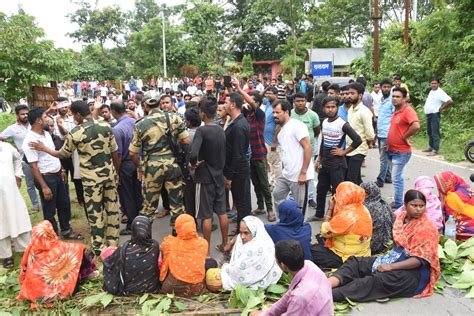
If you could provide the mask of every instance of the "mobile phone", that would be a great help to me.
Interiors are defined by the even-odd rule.
[[[232,86],[231,81],[231,76],[223,76],[224,80],[224,86],[226,87],[230,87]]]

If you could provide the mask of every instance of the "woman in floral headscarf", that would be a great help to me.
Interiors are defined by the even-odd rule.
[[[474,194],[470,187],[463,179],[452,172],[442,172],[435,177],[440,199],[445,213],[445,217],[451,215],[455,218],[457,229],[457,238],[463,240],[474,236]]]
[[[45,220],[34,226],[32,233],[32,241],[25,252],[21,263],[20,280],[21,288],[17,300],[28,300],[32,302],[32,308],[35,308],[37,303],[42,303],[49,304],[56,300],[64,299],[72,295],[77,288],[78,284],[94,272],[95,268],[95,264],[89,256],[84,253],[85,248],[83,244],[77,243],[64,242],[59,240],[50,222]]]
[[[365,207],[369,210],[372,219],[373,233],[371,240],[371,254],[377,254],[383,252],[392,238],[392,229],[395,218],[390,206],[387,202],[383,200],[380,189],[375,182],[365,182],[360,185],[365,190],[366,196],[364,203]]]
[[[365,191],[359,186],[351,182],[341,182],[337,187],[335,195],[331,198],[328,209],[321,227],[321,236],[317,237],[318,243],[312,247],[312,251],[315,264],[322,269],[329,269],[338,268],[346,260],[351,256],[371,256],[370,242],[372,235],[372,221],[370,213],[363,204],[365,197]]]

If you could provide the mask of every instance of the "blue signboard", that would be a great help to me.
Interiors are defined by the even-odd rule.
[[[312,73],[314,77],[328,76],[332,76],[332,62],[330,61],[325,61],[323,62],[313,62],[311,63]]]

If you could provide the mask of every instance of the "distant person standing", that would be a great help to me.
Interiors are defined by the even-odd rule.
[[[323,107],[323,101],[328,95],[328,89],[331,84],[329,81],[324,81],[321,85],[321,87],[322,91],[314,96],[314,100],[312,108],[312,110],[318,114],[321,123],[326,117],[325,114]]]
[[[392,103],[391,91],[392,85],[391,81],[386,78],[380,82],[382,97],[379,103],[377,114],[377,133],[378,145],[380,160],[380,171],[376,181],[377,187],[383,187],[385,183],[392,183],[391,169],[388,158],[387,151],[387,137],[389,132],[391,119],[394,111],[394,107]]]
[[[422,152],[428,152],[431,157],[439,153],[440,139],[440,123],[441,113],[445,111],[453,102],[450,96],[446,94],[440,86],[439,78],[435,77],[431,82],[431,90],[429,93],[424,106],[424,112],[427,117],[427,132],[429,140],[429,147]]]
[[[395,87],[392,91],[392,102],[396,110],[392,115],[389,132],[387,138],[388,156],[393,168],[392,173],[394,188],[394,202],[391,207],[397,209],[403,205],[404,180],[404,169],[411,156],[411,137],[420,129],[420,124],[416,112],[407,102],[407,98],[408,94],[406,89]]]

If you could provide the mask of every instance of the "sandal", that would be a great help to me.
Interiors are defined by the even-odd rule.
[[[128,219],[127,215],[122,215],[121,219],[121,223],[123,224],[127,224],[128,223]]]
[[[254,216],[265,214],[265,210],[263,209],[258,208],[254,210],[250,213]]]
[[[3,259],[3,268],[7,269],[11,269],[14,268],[14,261],[13,257],[11,257]]]
[[[273,211],[269,211],[271,212],[268,212],[267,218],[269,222],[274,222],[276,221],[276,217],[274,212]]]
[[[157,217],[158,218],[162,218],[168,216],[170,213],[170,211],[165,209],[163,210],[158,212]]]
[[[84,238],[80,233],[76,233],[71,230],[70,231],[70,232],[66,234],[63,234],[61,235],[62,239],[67,240],[84,240]]]

